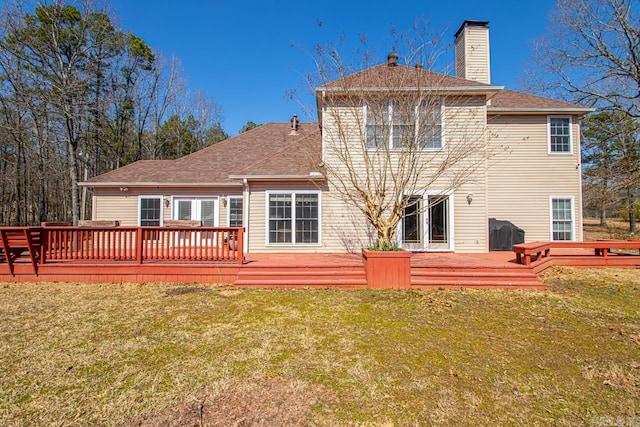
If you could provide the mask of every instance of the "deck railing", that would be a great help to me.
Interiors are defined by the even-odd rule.
[[[243,247],[243,228],[233,227],[96,227],[89,228],[77,227],[45,227],[32,230],[40,233],[40,263],[65,260],[133,262],[140,264],[147,261],[209,261],[244,262]]]

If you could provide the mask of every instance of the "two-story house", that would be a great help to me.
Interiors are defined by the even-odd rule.
[[[93,220],[117,220],[122,225],[161,225],[168,220],[197,220],[208,226],[245,226],[245,252],[345,252],[367,246],[375,237],[362,212],[344,200],[345,183],[334,173],[348,163],[356,177],[367,177],[367,167],[354,155],[345,160],[344,150],[362,145],[361,157],[385,148],[400,159],[404,153],[401,135],[412,134],[424,165],[414,191],[402,195],[416,202],[406,208],[396,234],[400,246],[413,250],[471,252],[489,251],[489,218],[507,219],[525,231],[527,240],[582,240],[582,228],[579,118],[591,109],[511,90],[491,84],[488,22],[465,21],[455,35],[455,76],[433,73],[418,66],[401,66],[394,54],[383,63],[317,88],[318,123],[299,123],[295,117],[287,123],[269,123],[174,161],[140,161],[90,179],[81,184],[93,190]],[[408,117],[400,106],[409,99],[412,104]],[[443,168],[443,162],[450,166],[436,174],[433,168]],[[417,130],[427,125],[422,138]]]

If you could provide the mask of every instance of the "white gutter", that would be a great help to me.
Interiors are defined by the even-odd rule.
[[[279,181],[291,181],[298,180],[296,181],[321,180],[326,180],[325,176],[320,173],[311,173],[308,175],[230,175],[229,178],[232,179],[250,180]]]
[[[563,113],[586,114],[595,111],[594,109],[585,107],[583,108],[569,108],[571,107],[564,108],[526,108],[520,107],[516,108],[498,107],[487,107],[487,113],[501,113],[499,112],[511,113],[523,114],[530,113]]]
[[[194,182],[192,183],[188,182],[184,183],[178,182],[160,182],[162,183],[154,182],[96,182],[87,181],[78,183],[79,186],[90,187],[217,187],[242,186],[242,183],[232,182],[217,183],[215,182]]]

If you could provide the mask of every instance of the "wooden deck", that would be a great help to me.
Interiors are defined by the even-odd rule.
[[[0,281],[9,282],[37,281],[92,282],[134,282],[227,283],[242,287],[332,287],[347,288],[388,287],[383,283],[374,284],[375,280],[367,280],[362,254],[243,254],[243,228],[219,227],[55,227],[0,227]],[[538,280],[538,274],[552,265],[564,265],[590,267],[611,266],[640,268],[640,254],[626,254],[611,252],[614,247],[637,248],[640,241],[599,241],[595,242],[572,242],[551,250],[532,250],[528,253],[494,252],[483,254],[436,253],[412,253],[409,279],[407,263],[402,268],[402,288],[471,288],[544,289],[545,285]],[[394,271],[392,263],[378,271],[385,273]],[[557,243],[537,242],[548,247]],[[578,249],[582,246],[597,250]]]
[[[234,261],[150,261],[140,264],[130,261],[126,262],[62,260],[39,265],[37,275],[33,272],[30,256],[26,253],[15,259],[12,274],[0,253],[0,282],[50,282],[54,281],[116,283],[124,282],[223,283],[233,284],[240,287],[292,287],[330,287],[354,289],[367,287],[361,254],[247,254],[242,265]],[[538,280],[537,275],[552,265],[564,265],[582,267],[617,267],[640,268],[640,255],[610,254],[606,257],[598,257],[588,250],[568,250],[556,249],[550,257],[534,261],[528,266],[517,264],[514,252],[493,252],[484,254],[434,253],[413,253],[411,264],[411,289],[460,288],[544,289],[546,285]]]

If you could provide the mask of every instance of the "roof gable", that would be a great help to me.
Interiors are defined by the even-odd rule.
[[[492,85],[434,72],[420,68],[401,65],[389,65],[385,63],[339,78],[320,87],[316,91],[331,90],[348,90],[352,88],[365,89],[384,89],[388,90],[401,89],[431,88],[436,89],[466,89],[473,88],[479,90],[495,90],[501,88]]]

